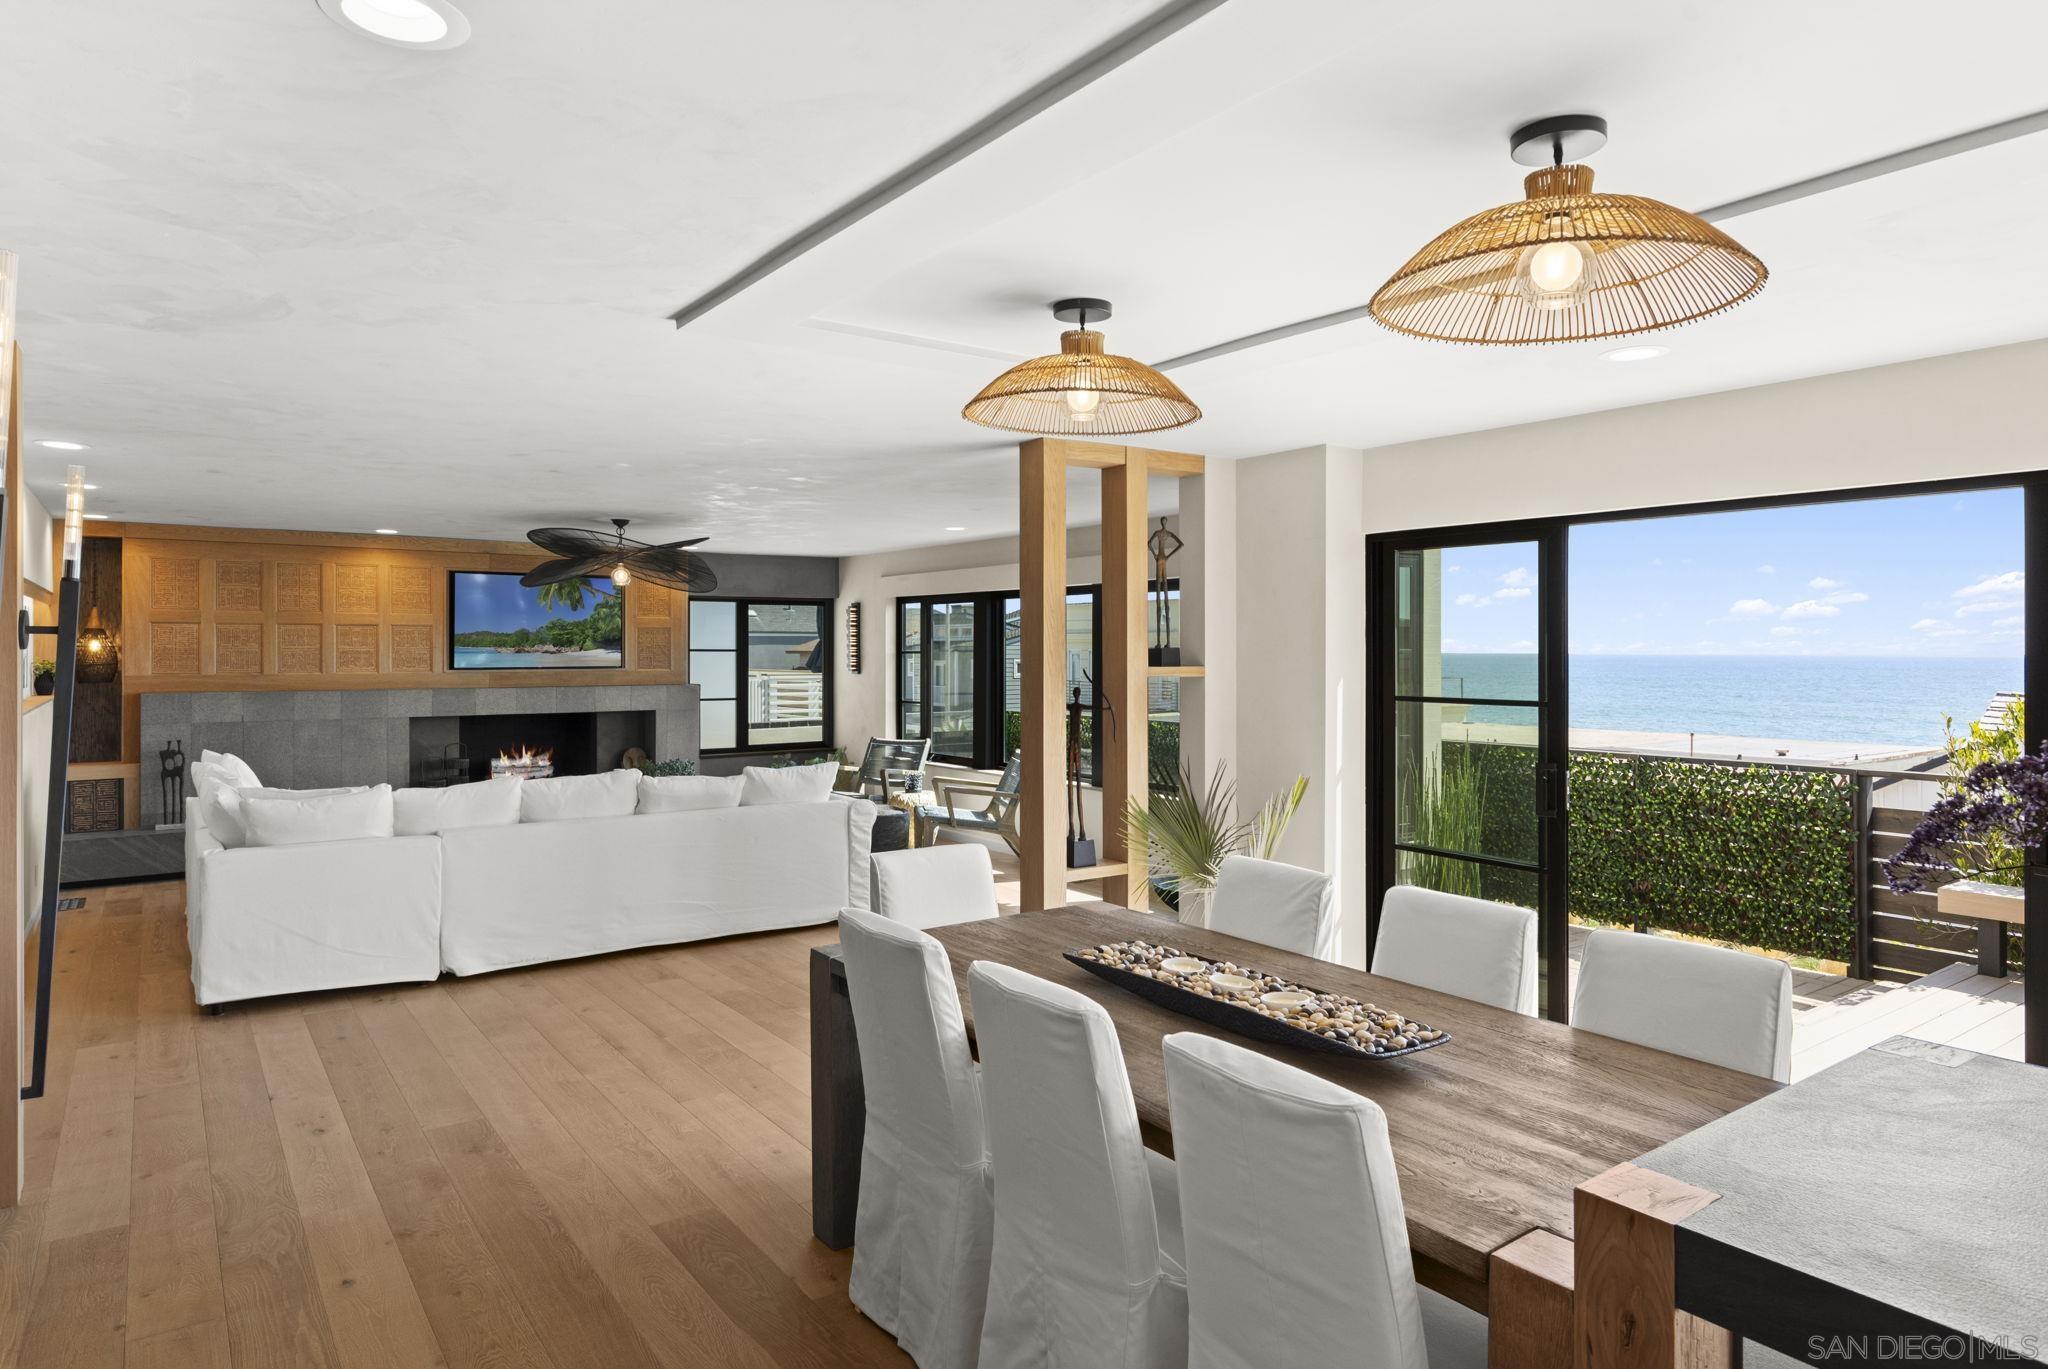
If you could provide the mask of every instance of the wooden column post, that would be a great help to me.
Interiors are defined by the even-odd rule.
[[[1148,543],[1148,451],[1127,447],[1123,464],[1102,472],[1102,593],[1101,616],[1103,678],[1098,683],[1104,705],[1098,724],[1107,730],[1102,749],[1103,771],[1102,859],[1109,865],[1127,864],[1127,873],[1104,880],[1104,901],[1144,909],[1148,892],[1143,853],[1133,862],[1125,839],[1123,815],[1131,798],[1143,803],[1149,794],[1148,641],[1147,603],[1150,566]]]
[[[6,935],[10,948],[0,966],[0,1098],[0,1212],[18,1204],[24,1177],[24,1107],[20,1096],[23,1080],[24,911],[21,868],[20,753],[21,717],[18,663],[9,692],[16,696],[0,726],[0,906],[11,921]],[[0,567],[0,601],[11,615],[21,602],[23,536],[29,534],[23,519],[24,460],[22,453],[20,349],[4,340],[9,330],[0,319],[0,364],[10,367],[5,396],[5,551]],[[52,869],[45,877],[55,881],[60,873]],[[0,268],[12,259],[0,253]],[[8,659],[18,662],[19,652],[10,651]]]
[[[1020,448],[1021,746],[1021,910],[1030,911],[1061,905],[1066,897],[1065,840],[1065,613],[1067,561],[1067,462],[1062,442],[1036,438]]]

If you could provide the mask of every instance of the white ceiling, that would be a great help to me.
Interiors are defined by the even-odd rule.
[[[987,536],[1015,528],[1014,441],[963,422],[958,406],[1011,358],[1052,349],[1059,328],[1043,306],[1068,293],[1112,298],[1111,348],[1154,360],[1354,305],[1441,227],[1519,193],[1504,137],[1521,120],[1580,107],[1609,117],[1614,139],[1593,162],[1601,186],[1703,208],[2032,111],[2048,8],[1991,2],[1964,23],[1927,24],[1923,5],[1875,0],[1846,25],[1837,6],[1580,3],[1560,22],[1525,5],[1367,6],[1352,0],[1232,0],[676,332],[665,316],[1146,15],[1157,0],[1042,0],[1029,10],[931,0],[739,6],[628,0],[588,7],[468,0],[476,38],[453,53],[403,53],[343,33],[308,0],[116,8],[41,1],[8,20],[17,62],[0,96],[10,149],[0,168],[0,244],[19,253],[28,435],[82,440],[98,508],[120,518],[511,537],[538,523],[632,514],[653,532],[710,532],[715,550],[844,553]],[[1210,417],[1158,443],[1232,458],[1323,441],[1369,446],[2048,336],[2048,258],[2025,250],[2048,195],[2048,134],[2036,134],[1723,223],[1773,268],[1765,294],[1730,314],[1660,336],[1672,356],[1628,367],[1598,361],[1599,346],[1520,351],[1425,345],[1358,321],[1183,367],[1175,374]],[[51,498],[67,457],[31,447],[31,481]]]

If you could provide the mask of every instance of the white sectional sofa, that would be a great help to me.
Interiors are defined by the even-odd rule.
[[[459,828],[431,835],[381,836],[280,846],[225,845],[206,825],[207,803],[187,805],[187,911],[195,999],[204,1006],[292,992],[436,979],[443,970],[461,975],[626,949],[834,921],[842,908],[868,906],[867,864],[876,806],[863,799],[830,799]]]

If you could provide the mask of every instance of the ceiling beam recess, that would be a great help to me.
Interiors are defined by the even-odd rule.
[[[1087,53],[868,191],[792,236],[668,316],[678,329],[682,328],[845,230],[1144,52],[1220,6],[1226,0],[1175,0]]]

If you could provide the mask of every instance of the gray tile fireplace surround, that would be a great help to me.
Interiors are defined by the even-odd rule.
[[[145,829],[164,821],[158,754],[171,739],[181,741],[189,763],[197,761],[202,750],[231,751],[246,758],[266,785],[296,789],[385,782],[401,788],[410,782],[417,759],[412,719],[519,713],[646,712],[653,716],[657,758],[697,758],[700,744],[699,688],[696,684],[380,690],[153,693],[142,695],[140,709],[140,820]]]

